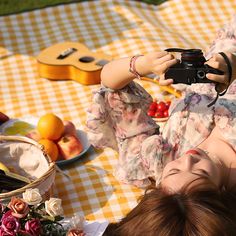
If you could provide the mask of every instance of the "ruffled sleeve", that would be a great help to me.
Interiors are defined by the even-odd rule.
[[[150,184],[149,177],[158,178],[162,172],[162,160],[163,156],[162,143],[162,137],[157,135],[159,127],[153,119],[147,115],[147,111],[152,100],[151,96],[138,84],[134,82],[132,82],[121,90],[113,90],[103,87],[94,93],[94,97],[92,105],[88,110],[87,128],[89,141],[96,147],[99,148],[111,147],[119,152],[119,159],[114,174],[118,180],[141,187],[145,187]],[[158,167],[156,170],[153,166]]]
[[[134,185],[138,187],[145,188],[151,184],[150,179],[151,178],[155,180],[157,185],[159,184],[165,164],[170,160],[169,157],[171,154],[172,149],[170,145],[165,141],[161,135],[159,135],[148,133],[144,133],[131,138],[125,140],[122,144],[122,149],[120,150],[118,163],[115,170],[114,174],[116,178],[124,183],[130,184]]]
[[[107,102],[105,98],[105,95],[108,91],[108,89],[102,88],[95,92],[94,91],[93,101],[91,105],[87,111],[87,118],[86,129],[89,141],[94,147],[99,148],[109,147],[117,151],[118,151],[117,143],[114,130],[113,123],[110,116],[109,115],[109,109],[107,105]]]
[[[147,114],[148,107],[152,100],[151,96],[138,84],[134,82],[132,82],[121,90],[113,90],[108,88],[102,87],[94,93],[93,101],[88,111],[87,128],[89,140],[95,147],[99,148],[110,147],[118,151],[118,141],[126,139],[151,130],[156,130],[158,127],[156,123]]]
[[[214,40],[208,50],[207,49],[206,58],[208,59],[212,57],[214,53],[217,53],[223,51],[227,51],[232,53],[236,53],[236,15],[234,15],[231,20],[220,29],[217,33],[216,39]]]

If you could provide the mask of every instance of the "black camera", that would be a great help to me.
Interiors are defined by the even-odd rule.
[[[223,72],[217,69],[211,67],[205,64],[206,60],[201,49],[189,49],[173,48],[169,48],[164,51],[171,52],[180,52],[181,54],[181,60],[177,63],[169,68],[165,74],[165,79],[171,78],[172,79],[174,84],[181,83],[185,84],[200,83],[214,83],[214,81],[212,81],[206,78],[206,73],[211,73],[221,75],[225,74]]]

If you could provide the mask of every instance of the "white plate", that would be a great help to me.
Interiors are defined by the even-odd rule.
[[[0,126],[0,133],[7,135],[26,135],[27,132],[35,128],[38,121],[38,118],[32,117],[24,117],[26,118],[15,119],[11,119],[6,122]],[[80,158],[88,151],[91,146],[87,138],[87,134],[83,131],[79,129],[77,129],[77,135],[82,144],[83,148],[82,152],[78,155],[67,160],[60,160],[56,161],[57,165],[61,167],[65,166],[74,162]]]

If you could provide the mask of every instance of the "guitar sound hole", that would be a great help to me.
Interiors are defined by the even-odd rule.
[[[95,60],[95,58],[90,56],[85,56],[83,57],[82,57],[78,60],[81,62],[85,63],[89,63]]]

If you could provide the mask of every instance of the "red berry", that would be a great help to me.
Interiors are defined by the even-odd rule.
[[[171,101],[167,101],[165,104],[167,108],[168,110],[171,104]]]
[[[163,111],[167,110],[166,104],[163,102],[159,102],[157,106],[157,110],[160,111],[165,112]]]
[[[149,110],[156,110],[157,108],[157,104],[154,102],[152,102],[149,108]]]
[[[167,111],[166,109],[163,113],[164,118],[165,117],[168,117],[169,115],[168,109]]]
[[[155,116],[155,112],[156,111],[150,110],[147,112],[148,116],[154,117]]]
[[[158,118],[163,118],[164,116],[164,115],[162,111],[158,111],[155,113],[155,117]]]

